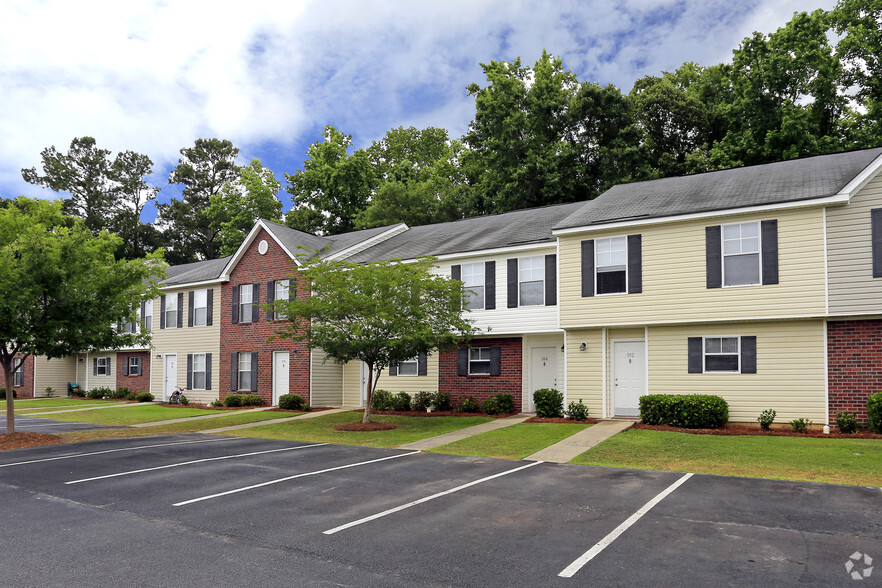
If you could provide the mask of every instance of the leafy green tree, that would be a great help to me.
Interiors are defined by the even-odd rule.
[[[157,248],[158,234],[153,225],[142,223],[140,218],[143,208],[147,203],[156,199],[159,189],[148,185],[144,178],[152,173],[153,162],[148,156],[131,151],[126,151],[118,154],[111,165],[111,174],[115,183],[114,192],[116,203],[116,214],[109,228],[117,233],[122,239],[122,245],[117,254],[118,258],[133,259],[141,257]]]
[[[286,314],[291,320],[277,332],[280,337],[306,342],[311,349],[322,349],[337,362],[361,361],[365,363],[370,374],[363,423],[370,423],[370,409],[375,387],[381,372],[390,365],[436,349],[449,348],[470,337],[473,331],[470,321],[463,317],[464,293],[461,282],[434,273],[432,258],[421,258],[417,262],[404,264],[396,260],[363,265],[342,261],[313,260],[302,268],[303,288],[310,290],[310,296],[275,302],[275,309]]]
[[[235,162],[239,150],[230,141],[213,138],[196,140],[193,147],[180,149],[180,162],[170,173],[169,184],[184,184],[181,200],[172,200],[166,204],[158,204],[158,223],[162,226],[165,241],[168,245],[167,258],[172,264],[185,263],[202,259],[214,259],[219,258],[221,249],[217,229],[212,228],[208,212],[211,196],[218,194],[225,183],[239,178],[239,170]]]
[[[293,174],[285,174],[289,184],[287,191],[293,196],[294,206],[287,214],[285,221],[288,226],[305,232],[323,234],[338,234],[355,230],[355,218],[367,205],[371,192],[377,184],[377,175],[365,150],[358,150],[351,154],[347,153],[352,144],[352,135],[345,135],[330,125],[324,128],[324,140],[311,144],[307,154],[309,158],[304,163],[304,168]]]
[[[157,290],[157,280],[164,272],[164,265],[157,253],[139,260],[117,260],[114,255],[119,245],[120,237],[103,231],[94,236],[82,220],[63,216],[61,202],[22,198],[17,198],[13,206],[0,209],[0,309],[0,363],[5,375],[5,388],[11,391],[14,371],[29,355],[38,355],[53,359],[92,349],[111,349],[146,341],[144,335],[118,332],[114,325],[134,319],[140,301],[153,297]],[[7,433],[14,433],[14,409],[12,393],[7,393]]]
[[[220,256],[226,256],[234,254],[258,219],[264,219],[281,222],[282,216],[282,205],[277,196],[281,186],[270,169],[263,167],[259,159],[254,158],[249,165],[240,169],[240,177],[235,181],[227,182],[221,189],[219,193],[211,196],[207,212],[211,228],[217,232],[221,249]]]

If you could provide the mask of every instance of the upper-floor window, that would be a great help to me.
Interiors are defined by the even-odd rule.
[[[208,309],[208,291],[204,289],[193,292],[193,326],[203,326],[207,325]]]
[[[176,328],[178,324],[178,295],[170,295],[165,297],[165,328]]]
[[[153,300],[148,300],[143,303],[142,308],[142,320],[143,328],[148,332],[152,331]]]
[[[122,324],[122,333],[133,333],[137,332],[137,321],[130,321]]]
[[[627,237],[620,237],[595,239],[596,261],[596,291],[598,295],[627,292],[627,268],[628,264],[627,249]]]
[[[250,284],[239,287],[240,292],[239,295],[239,322],[252,322],[253,300],[253,290]]]
[[[726,225],[722,226],[723,264],[723,282],[724,286],[749,285],[761,284],[760,271],[761,265],[759,221]]]
[[[538,305],[545,304],[545,287],[544,283],[545,271],[545,260],[543,256],[534,256],[536,257],[521,258],[518,265],[519,289],[519,306]]]
[[[279,280],[275,281],[274,290],[274,300],[277,301],[281,300],[286,302],[289,298],[289,288],[290,280],[286,279],[287,280]],[[285,320],[287,317],[284,312],[274,312],[272,317],[276,320]]]
[[[471,264],[463,264],[461,268],[461,279],[465,288],[467,297],[465,307],[470,310],[483,309],[485,305],[485,263],[473,263]]]

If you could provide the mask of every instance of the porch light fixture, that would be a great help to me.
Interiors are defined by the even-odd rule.
[[[586,342],[582,342],[580,345],[579,350],[583,352],[587,350],[587,344]]]
[[[560,349],[561,352],[563,353],[565,351],[565,347],[563,344]]]

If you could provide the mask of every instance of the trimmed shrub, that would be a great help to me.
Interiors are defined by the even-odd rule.
[[[651,425],[667,425],[684,428],[718,428],[728,423],[729,409],[728,404],[722,397],[711,395],[678,395],[657,394],[640,397],[640,417],[643,423]]]
[[[278,404],[280,409],[291,410],[307,410],[308,408],[306,401],[299,395],[290,393],[288,394],[280,395]]]
[[[812,421],[803,417],[800,417],[789,422],[794,431],[798,433],[805,433],[808,429],[808,427],[812,425]]]
[[[224,403],[220,399],[216,399],[211,402],[211,406],[214,407],[220,407],[224,406]]]
[[[47,387],[45,388],[46,398],[53,398],[55,394],[55,390],[51,387]]]
[[[371,409],[381,411],[392,410],[393,400],[392,395],[389,391],[378,389],[373,391],[371,405]]]
[[[452,407],[451,400],[449,394],[441,391],[437,391],[432,396],[432,405],[436,411],[450,411]]]
[[[224,406],[229,407],[239,407],[243,406],[243,399],[244,395],[238,394],[232,394],[226,396],[223,402]]]
[[[578,402],[570,402],[565,412],[567,417],[576,421],[587,421],[589,414],[588,408],[580,398]]]
[[[244,394],[242,400],[242,406],[264,406],[265,402],[263,398],[256,394]]]
[[[134,395],[134,399],[140,402],[154,402],[154,397],[151,393],[144,391],[146,392],[141,392]]]
[[[186,396],[182,394],[180,398],[180,401],[181,405],[189,405],[189,400]]]
[[[0,399],[6,399],[6,389],[4,388],[0,388]],[[17,391],[13,390],[13,398],[17,398]]]
[[[459,400],[457,407],[457,412],[470,413],[475,413],[482,409],[477,401],[470,397],[464,397]]]
[[[856,412],[849,413],[845,412],[837,412],[835,420],[840,433],[847,434],[852,434],[857,432],[859,427],[857,420],[857,416]]]
[[[760,425],[762,430],[769,430],[771,425],[774,421],[777,413],[774,409],[769,409],[762,411],[757,420]]]
[[[533,397],[537,417],[548,418],[562,418],[564,414],[563,401],[563,394],[555,389],[539,389],[534,392]]]
[[[882,393],[875,393],[877,394],[870,395],[867,400],[867,412],[868,418],[867,425],[873,432],[882,434]]]
[[[411,396],[407,393],[402,391],[392,397],[392,410],[397,411],[409,411],[411,406]]]
[[[87,392],[87,397],[91,399],[115,398],[115,390],[108,387],[99,387],[92,389]]]
[[[421,391],[416,393],[415,393],[411,401],[411,409],[415,411],[425,412],[432,404],[433,393],[425,391]]]
[[[489,415],[503,414],[499,407],[498,400],[495,395],[489,398],[484,400],[481,404],[481,411]]]
[[[112,398],[117,399],[126,399],[131,398],[133,394],[127,387],[120,387],[114,390],[112,394]]]

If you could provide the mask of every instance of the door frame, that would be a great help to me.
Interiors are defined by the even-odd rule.
[[[366,406],[367,384],[367,379],[371,376],[367,371],[367,365],[365,362],[359,361],[360,365],[360,394],[359,399],[361,408]]]
[[[276,407],[278,404],[280,394],[277,394],[276,367],[276,358],[283,355],[287,356],[289,362],[288,367],[288,371],[286,375],[287,386],[286,387],[286,395],[290,390],[290,357],[291,355],[289,351],[272,351],[272,377],[271,400],[271,404]]]
[[[175,389],[178,385],[177,353],[165,353],[163,356],[163,388],[162,397],[163,401],[168,401],[170,396],[168,392],[169,388],[169,376],[168,361],[171,357],[175,359],[175,368],[174,373]]]
[[[533,368],[533,352],[544,349],[550,350],[549,356],[555,358],[555,374],[554,378],[555,382],[554,387],[559,390],[558,383],[560,372],[560,364],[557,357],[559,347],[552,345],[538,345],[529,347],[529,354],[528,363],[529,373],[528,392],[522,400],[522,412],[535,412],[535,407],[532,396],[536,389],[535,380],[535,372]]]
[[[637,399],[648,394],[648,347],[646,338],[623,338],[619,339],[610,339],[610,348],[610,396],[610,416],[614,418],[618,416],[625,416],[631,419],[631,415],[616,415],[616,389],[615,385],[616,373],[616,344],[621,343],[642,343],[644,356],[643,369],[644,373],[643,375],[642,392]]]

